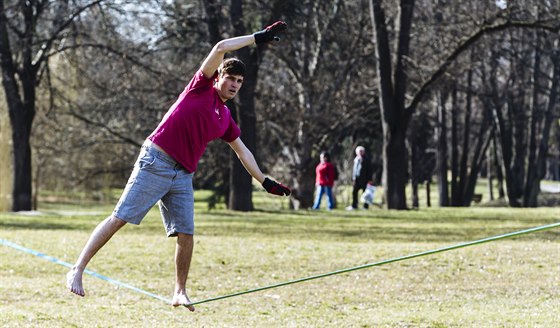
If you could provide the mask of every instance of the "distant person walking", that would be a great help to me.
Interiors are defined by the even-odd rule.
[[[286,24],[279,21],[256,33],[222,40],[215,45],[179,98],[171,107],[158,126],[147,139],[143,145],[125,189],[113,213],[95,228],[72,269],[67,274],[67,286],[71,292],[81,296],[85,295],[82,280],[83,272],[92,258],[111,238],[115,233],[127,223],[138,224],[157,201],[168,237],[177,237],[175,257],[176,276],[174,294],[172,301],[173,306],[187,306],[189,310],[194,311],[186,292],[186,283],[190,267],[193,249],[194,219],[194,193],[192,183],[193,175],[208,143],[216,139],[221,139],[228,143],[249,173],[270,193],[277,195],[290,195],[290,189],[264,176],[256,162],[253,155],[240,139],[240,131],[225,103],[236,96],[244,80],[245,66],[240,60],[233,58],[224,60],[224,54],[256,43],[260,44],[278,40],[277,35],[286,28]]]
[[[350,210],[356,210],[358,207],[358,193],[361,191],[365,191],[366,187],[372,176],[372,168],[370,159],[367,155],[364,146],[357,146],[355,150],[356,157],[354,159],[352,175],[353,188],[352,191],[352,204],[345,209]],[[369,208],[369,204],[365,202],[363,206],[365,209]]]
[[[328,152],[324,151],[320,154],[320,163],[316,167],[316,197],[314,202],[313,209],[319,209],[323,195],[326,194],[327,198],[327,209],[331,210],[334,208],[335,204],[332,191],[334,183],[336,177],[336,173],[334,165],[330,161],[330,156]]]

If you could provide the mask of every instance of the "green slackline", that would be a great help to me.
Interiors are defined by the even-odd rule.
[[[279,287],[307,281],[325,277],[349,272],[386,264],[410,259],[456,249],[479,244],[512,237],[558,227],[560,226],[560,222],[542,226],[495,236],[445,247],[413,254],[377,262],[339,270],[317,275],[307,277],[280,283],[239,292],[207,299],[191,303],[190,305],[195,305],[233,297]]]

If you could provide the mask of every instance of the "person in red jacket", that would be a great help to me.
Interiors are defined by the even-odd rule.
[[[320,154],[320,163],[316,167],[316,183],[317,189],[315,201],[312,209],[319,209],[321,201],[323,194],[327,194],[327,206],[328,210],[332,210],[335,204],[332,192],[333,187],[335,178],[335,169],[334,165],[330,161],[330,156],[328,152],[324,151]]]

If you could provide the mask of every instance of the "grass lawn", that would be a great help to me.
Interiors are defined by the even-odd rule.
[[[66,267],[0,244],[0,327],[277,327],[560,327],[560,227],[518,237],[450,251],[198,305],[194,314],[183,308],[174,308],[162,301],[88,275],[84,276],[86,298],[74,296],[64,288]],[[208,195],[200,191],[197,196],[195,251],[189,279],[189,294],[194,301],[379,261],[560,221],[559,208],[518,209],[481,207],[461,208],[425,208],[415,211],[391,211],[375,208],[368,211],[289,211],[286,203],[261,192],[254,192],[256,212],[244,213],[219,209],[208,211],[202,199]],[[174,279],[174,240],[165,237],[158,211],[154,208],[140,226],[127,225],[94,258],[88,269],[169,299],[172,294]],[[74,205],[45,203],[35,215],[0,213],[0,238],[70,263],[74,262],[92,230],[111,210],[113,205]]]

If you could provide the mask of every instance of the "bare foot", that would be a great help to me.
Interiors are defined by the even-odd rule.
[[[175,307],[181,306],[182,305],[186,307],[192,312],[196,311],[195,310],[194,306],[190,304],[192,303],[186,294],[187,293],[183,290],[181,291],[177,291],[174,296],[172,301],[172,305]]]
[[[73,293],[80,296],[84,297],[85,296],[85,292],[83,288],[82,281],[82,279],[83,271],[76,268],[73,268],[67,273],[66,278],[67,280],[66,285],[69,290]]]

